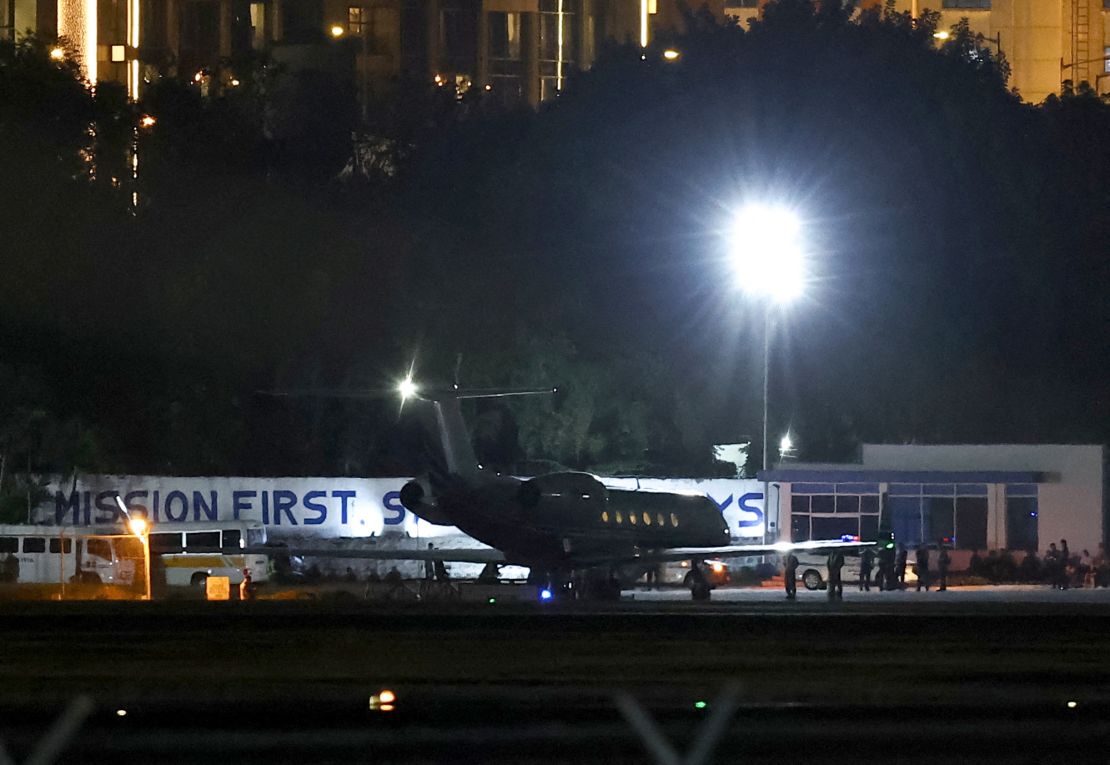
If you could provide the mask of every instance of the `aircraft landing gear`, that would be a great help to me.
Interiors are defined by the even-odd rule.
[[[575,578],[575,587],[576,597],[583,600],[612,602],[620,600],[621,590],[621,583],[616,573],[610,568],[594,568],[577,572]]]
[[[700,567],[700,562],[692,559],[691,563],[690,572],[688,576],[692,599],[696,601],[708,601],[710,597],[711,586],[705,576]]]

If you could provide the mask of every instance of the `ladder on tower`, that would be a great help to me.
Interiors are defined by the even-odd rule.
[[[1073,65],[1072,78],[1076,84],[1084,80],[1090,80],[1089,72],[1091,56],[1090,49],[1090,0],[1072,0],[1072,41]]]

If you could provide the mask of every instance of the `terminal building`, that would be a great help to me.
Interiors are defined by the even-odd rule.
[[[433,82],[462,94],[473,87],[492,92],[496,97],[535,105],[558,94],[573,71],[590,67],[604,41],[650,43],[656,34],[681,28],[680,0],[0,0],[0,38],[31,30],[50,40],[63,36],[73,45],[90,81],[113,80],[126,84],[133,99],[140,97],[143,84],[163,75],[192,79],[202,73],[231,84],[237,67],[262,54],[296,68],[344,68],[365,102],[403,78]],[[1064,81],[1088,82],[1102,92],[1110,85],[1110,24],[1110,0],[896,0],[895,8],[917,16],[929,9],[940,12],[942,31],[965,17],[985,42],[1004,52],[1012,68],[1011,84],[1030,103],[1060,91]],[[717,18],[733,17],[743,24],[758,16],[767,0],[709,0],[704,7]],[[860,8],[882,4],[883,0],[859,0]]]
[[[893,530],[896,540],[910,547],[947,538],[956,549],[953,563],[958,569],[974,550],[1045,551],[1050,543],[1066,539],[1076,555],[1086,549],[1095,554],[1099,544],[1108,542],[1108,520],[1106,452],[1102,445],[889,445],[863,444],[860,463],[844,464],[781,463],[758,476],[776,487],[779,535],[794,542],[853,535],[872,540],[880,528]]]

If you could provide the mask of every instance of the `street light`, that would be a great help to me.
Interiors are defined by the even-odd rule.
[[[118,494],[114,497],[116,503],[127,522],[127,528],[141,543],[143,547],[145,575],[145,600],[150,601],[152,597],[150,541],[149,536],[149,523],[144,517],[131,515],[127,506]]]
[[[769,368],[772,312],[776,306],[786,306],[802,294],[806,279],[805,258],[800,221],[796,213],[788,208],[776,205],[750,204],[742,208],[736,216],[731,234],[730,259],[741,289],[764,302],[762,470],[768,470]],[[764,541],[767,537],[769,513],[768,485],[764,481]]]

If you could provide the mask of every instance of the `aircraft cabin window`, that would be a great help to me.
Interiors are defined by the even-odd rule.
[[[674,527],[678,527],[679,524],[677,515],[674,513],[670,514],[671,525]]]
[[[615,519],[617,524],[619,525],[623,523],[623,517],[621,512],[617,511],[615,515]]]
[[[645,511],[642,515],[643,519],[645,525],[652,525],[652,517],[649,513]]]
[[[636,525],[638,522],[637,516],[635,512],[633,512],[629,514],[629,521],[632,525]]]
[[[665,521],[662,513],[658,513],[656,516],[656,523],[660,526],[665,526]]]
[[[609,522],[609,515],[607,511],[602,511],[601,516],[601,520],[604,524]]]

